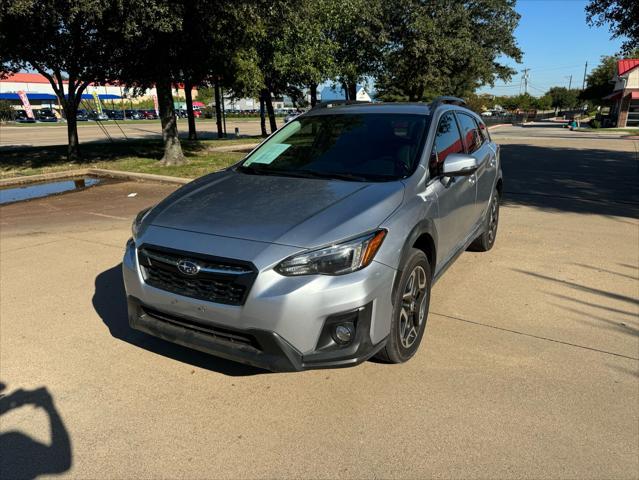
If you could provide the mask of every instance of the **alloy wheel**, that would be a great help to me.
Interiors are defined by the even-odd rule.
[[[409,277],[403,292],[402,299],[401,309],[399,317],[399,336],[401,344],[405,348],[409,348],[414,344],[424,320],[427,301],[427,279],[425,269],[419,265],[414,268]]]

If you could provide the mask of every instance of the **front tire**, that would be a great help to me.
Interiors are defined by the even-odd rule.
[[[426,256],[421,250],[412,249],[409,257],[403,269],[395,295],[392,321],[390,333],[385,347],[377,354],[377,358],[388,363],[402,363],[407,361],[415,354],[422,340],[428,315],[432,277],[430,265]]]

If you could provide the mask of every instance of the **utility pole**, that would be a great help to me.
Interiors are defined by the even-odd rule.
[[[530,69],[526,68],[527,69],[522,70],[522,75],[523,73],[522,80],[524,88],[524,93],[527,94],[529,73]],[[520,82],[520,95],[521,93],[521,88],[522,84]]]
[[[569,79],[569,83],[568,90],[572,89],[571,88],[572,80],[573,75],[572,74],[568,77]]]
[[[586,89],[585,88],[586,81],[587,69],[588,63],[586,60],[584,71],[583,81],[582,86],[582,90]]]

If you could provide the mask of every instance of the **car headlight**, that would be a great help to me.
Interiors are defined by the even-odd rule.
[[[137,214],[132,224],[132,235],[134,239],[138,239],[137,238],[142,221],[151,209],[153,207],[148,207]]]
[[[295,255],[286,259],[276,266],[274,270],[282,275],[291,276],[316,274],[331,275],[340,275],[350,273],[362,269],[371,263],[385,238],[386,230],[379,230],[341,243]]]

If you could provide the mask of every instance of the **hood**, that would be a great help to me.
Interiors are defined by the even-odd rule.
[[[195,232],[307,248],[361,233],[375,228],[399,206],[403,197],[403,186],[402,182],[366,183],[326,179],[312,179],[246,174],[230,170],[202,177],[188,184],[171,194],[151,211],[145,220],[146,224]]]

